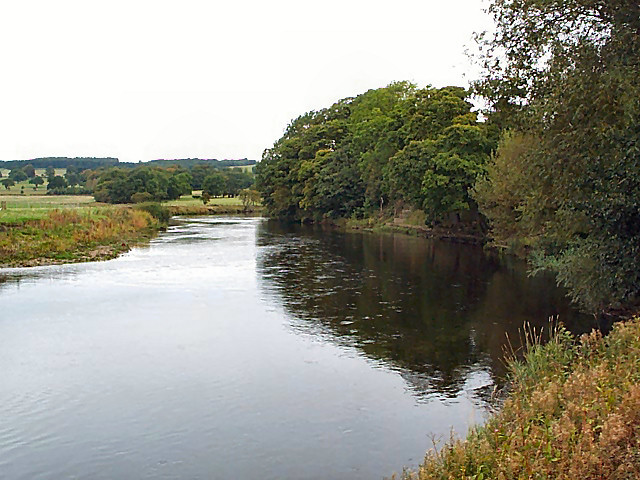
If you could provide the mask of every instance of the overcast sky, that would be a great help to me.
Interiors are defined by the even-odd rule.
[[[422,86],[466,85],[476,72],[463,52],[472,44],[472,32],[489,28],[491,22],[483,12],[483,0],[412,1],[332,0],[194,1],[184,0],[34,1],[3,1],[0,10],[0,160],[25,159],[41,156],[117,156],[122,162],[161,158],[260,158],[263,150],[280,137],[291,119],[307,111],[328,106],[338,99],[383,86],[397,80],[410,80]]]

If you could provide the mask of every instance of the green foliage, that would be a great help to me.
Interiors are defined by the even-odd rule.
[[[589,311],[599,313],[622,307],[632,307],[640,303],[640,271],[634,261],[640,257],[640,79],[637,72],[640,61],[640,4],[627,1],[602,2],[591,0],[513,2],[509,0],[494,0],[490,8],[498,25],[496,36],[484,40],[486,76],[476,86],[476,91],[488,98],[492,109],[492,121],[503,125],[508,122],[521,138],[526,137],[529,144],[523,153],[499,154],[488,178],[489,185],[500,186],[501,193],[493,196],[481,188],[480,199],[487,207],[487,215],[498,219],[493,226],[494,236],[504,239],[527,237],[533,249],[535,267],[555,269],[561,283],[568,287],[573,298]],[[507,184],[517,185],[519,190],[511,195],[503,195]],[[505,226],[510,215],[517,224],[511,229]],[[507,156],[516,168],[512,173],[506,165]]]
[[[240,190],[238,196],[242,202],[244,209],[247,210],[252,208],[260,203],[260,193],[254,189],[246,189]]]
[[[30,165],[37,169],[46,168],[54,168],[65,169],[71,167],[76,167],[81,170],[118,165],[118,159],[109,157],[104,158],[88,157],[40,157],[29,160],[20,160],[0,161],[0,167],[12,169],[16,168],[20,169],[28,165]]]
[[[29,180],[29,183],[34,185],[34,189],[37,189],[38,186],[44,184],[44,180],[43,178],[38,176],[35,176]]]
[[[241,190],[249,188],[253,185],[254,181],[253,175],[242,170],[238,169],[229,169],[222,172],[226,177],[225,189],[224,194],[230,196],[237,196]]]
[[[26,164],[22,169],[22,170],[28,178],[31,178],[35,177],[36,174],[35,169],[32,164]]]
[[[203,193],[207,193],[211,196],[220,196],[224,194],[227,187],[227,180],[226,176],[219,172],[215,172],[210,174],[204,179],[202,187]]]
[[[13,179],[9,178],[6,178],[0,181],[0,182],[5,188],[5,189],[9,190],[10,188],[11,187],[15,185],[15,181]]]
[[[67,182],[66,181],[63,177],[59,176],[53,176],[49,181],[47,185],[47,190],[51,190],[64,188],[68,186]]]
[[[323,110],[309,112],[292,121],[282,138],[264,153],[263,160],[257,166],[257,186],[263,197],[263,203],[270,215],[301,220],[361,216],[393,202],[401,201],[415,208],[428,208],[432,222],[454,210],[475,208],[475,203],[470,200],[468,192],[487,160],[492,146],[486,127],[476,121],[464,89],[456,87],[418,89],[410,83],[398,82],[377,90],[371,90],[354,98],[346,98]]]
[[[154,168],[143,166],[132,170],[113,168],[101,173],[95,185],[94,194],[96,201],[107,203],[128,203],[152,200],[156,201],[177,199],[182,195],[191,193],[191,177],[189,173],[175,168],[169,169]],[[134,198],[135,194],[147,194],[145,195],[138,195]]]
[[[27,180],[28,178],[27,174],[23,171],[23,169],[14,168],[9,174],[9,178],[13,179],[16,183],[22,182]]]
[[[75,185],[77,186],[72,186],[60,187],[51,189],[47,189],[46,195],[89,195],[93,192],[85,187]]]
[[[138,203],[135,207],[136,209],[144,211],[148,213],[158,221],[161,225],[167,225],[171,216],[170,209],[158,203],[152,202],[145,202],[143,203]]]
[[[154,198],[153,195],[148,192],[137,192],[131,195],[131,202],[134,203],[138,204],[139,203],[152,202]]]

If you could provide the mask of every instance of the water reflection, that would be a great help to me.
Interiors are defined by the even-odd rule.
[[[517,347],[520,327],[526,322],[538,327],[547,326],[549,317],[557,316],[575,331],[585,327],[587,319],[571,309],[563,293],[549,277],[527,277],[525,265],[512,259],[501,262],[495,254],[488,254],[480,247],[466,246],[399,235],[346,234],[308,227],[267,222],[258,227],[257,241],[261,248],[257,264],[262,290],[299,320],[297,329],[330,337],[335,342],[356,347],[373,360],[383,362],[400,371],[417,395],[426,397],[434,393],[455,397],[470,379],[470,373],[485,370],[496,380],[503,374],[504,347],[507,333]],[[481,387],[478,395],[487,394]]]
[[[505,331],[514,332],[524,318],[541,324],[550,313],[575,321],[561,294],[548,279],[528,279],[520,264],[506,265],[476,249],[400,236],[346,235],[299,227],[285,227],[254,218],[208,218],[181,219],[149,243],[149,248],[136,248],[113,261],[26,269],[3,269],[0,290],[0,470],[2,479],[67,478],[233,478],[290,479],[341,478],[355,480],[377,478],[417,465],[431,445],[431,436],[447,438],[452,430],[460,434],[485,417],[484,406],[499,367]]]

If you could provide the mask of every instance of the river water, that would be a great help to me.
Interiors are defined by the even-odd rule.
[[[397,235],[344,234],[299,226],[285,226],[257,218],[204,217],[179,220],[147,246],[107,262],[0,271],[0,479],[377,479],[419,464],[427,450],[453,433],[464,434],[469,426],[486,418],[494,388],[500,385],[506,332],[517,347],[518,329],[525,320],[540,326],[553,314],[577,330],[586,320],[573,312],[550,278],[529,278],[522,263],[501,261],[477,248]]]

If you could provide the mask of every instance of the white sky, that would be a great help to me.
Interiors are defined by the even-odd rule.
[[[492,23],[483,12],[483,0],[386,0],[328,0],[313,2],[303,0],[219,1],[174,0],[44,1],[13,0],[0,5],[0,160],[25,159],[41,156],[117,156],[122,162],[161,158],[260,158],[263,150],[280,137],[291,119],[309,110],[323,108],[344,97],[351,96],[401,80],[410,80],[421,86],[466,85],[476,73],[463,51],[472,45],[471,33],[489,28]]]

